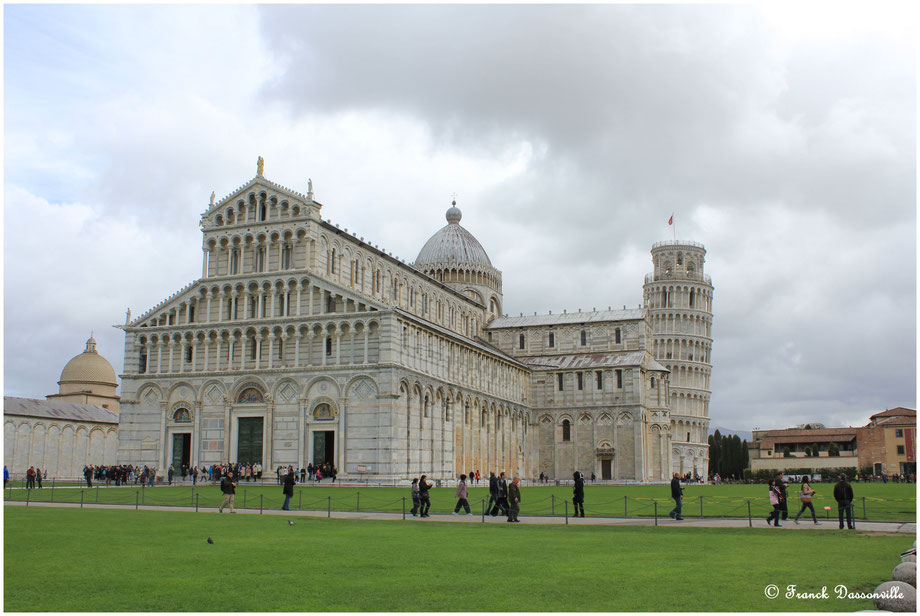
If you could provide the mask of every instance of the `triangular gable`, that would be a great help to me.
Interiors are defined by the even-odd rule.
[[[308,196],[271,181],[262,176],[257,175],[249,181],[224,197],[210,205],[201,215],[203,220],[211,217],[222,208],[235,203],[242,198],[248,200],[248,196],[253,193],[267,192],[271,197],[277,195],[283,200],[288,200],[298,204],[306,209],[313,210],[314,215],[318,217],[318,213],[323,205],[312,198],[312,191]]]

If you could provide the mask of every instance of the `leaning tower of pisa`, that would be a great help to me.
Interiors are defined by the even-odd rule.
[[[712,286],[710,277],[704,273],[705,247],[695,242],[674,240],[655,243],[651,249],[654,271],[646,276],[643,289],[644,305],[648,311],[652,329],[651,354],[671,371],[670,386],[672,472],[694,473],[706,478],[708,474],[708,436],[711,362]]]

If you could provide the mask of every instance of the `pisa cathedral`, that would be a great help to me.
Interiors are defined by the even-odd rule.
[[[512,317],[503,315],[502,276],[476,238],[463,225],[456,203],[446,211],[447,223],[429,239],[410,265],[321,216],[322,205],[314,199],[312,184],[304,195],[265,179],[260,158],[256,177],[221,200],[212,199],[202,217],[202,275],[136,319],[126,319],[119,430],[118,462],[156,466],[205,465],[229,461],[260,462],[267,468],[331,462],[343,478],[400,479],[425,473],[434,478],[452,479],[462,472],[495,470],[534,479],[542,472],[553,478],[569,478],[574,470],[615,481],[662,482],[675,470],[707,476],[712,284],[704,272],[705,248],[693,242],[669,241],[652,246],[653,273],[646,275],[642,308]]]

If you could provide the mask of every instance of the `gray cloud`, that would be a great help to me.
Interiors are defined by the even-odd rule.
[[[652,242],[672,237],[665,220],[675,211],[678,238],[704,242],[716,291],[711,415],[715,425],[746,429],[816,421],[857,424],[882,407],[915,405],[916,269],[914,43],[867,27],[813,38],[782,32],[756,8],[733,6],[272,6],[248,7],[21,7],[6,11],[6,348],[30,349],[5,369],[7,392],[40,396],[93,327],[123,320],[125,305],[141,313],[198,275],[201,249],[196,223],[212,189],[222,197],[253,175],[255,156],[265,155],[267,177],[300,191],[312,176],[325,215],[411,262],[427,238],[442,225],[451,192],[458,192],[464,225],[476,235],[504,276],[505,308],[511,314],[639,305]],[[51,230],[57,250],[74,256],[63,266],[23,240],[37,223]],[[120,370],[121,339],[113,329],[100,347]],[[106,287],[90,273],[102,265],[113,269],[117,289],[96,300]],[[108,237],[101,252],[71,237],[74,228]],[[74,222],[63,213],[83,212]]]

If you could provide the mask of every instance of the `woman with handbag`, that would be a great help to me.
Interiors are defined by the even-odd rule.
[[[815,509],[812,500],[815,490],[811,488],[808,476],[804,476],[802,479],[800,494],[801,508],[794,519],[794,523],[798,525],[798,519],[806,509],[810,509],[815,524],[818,524]]]

